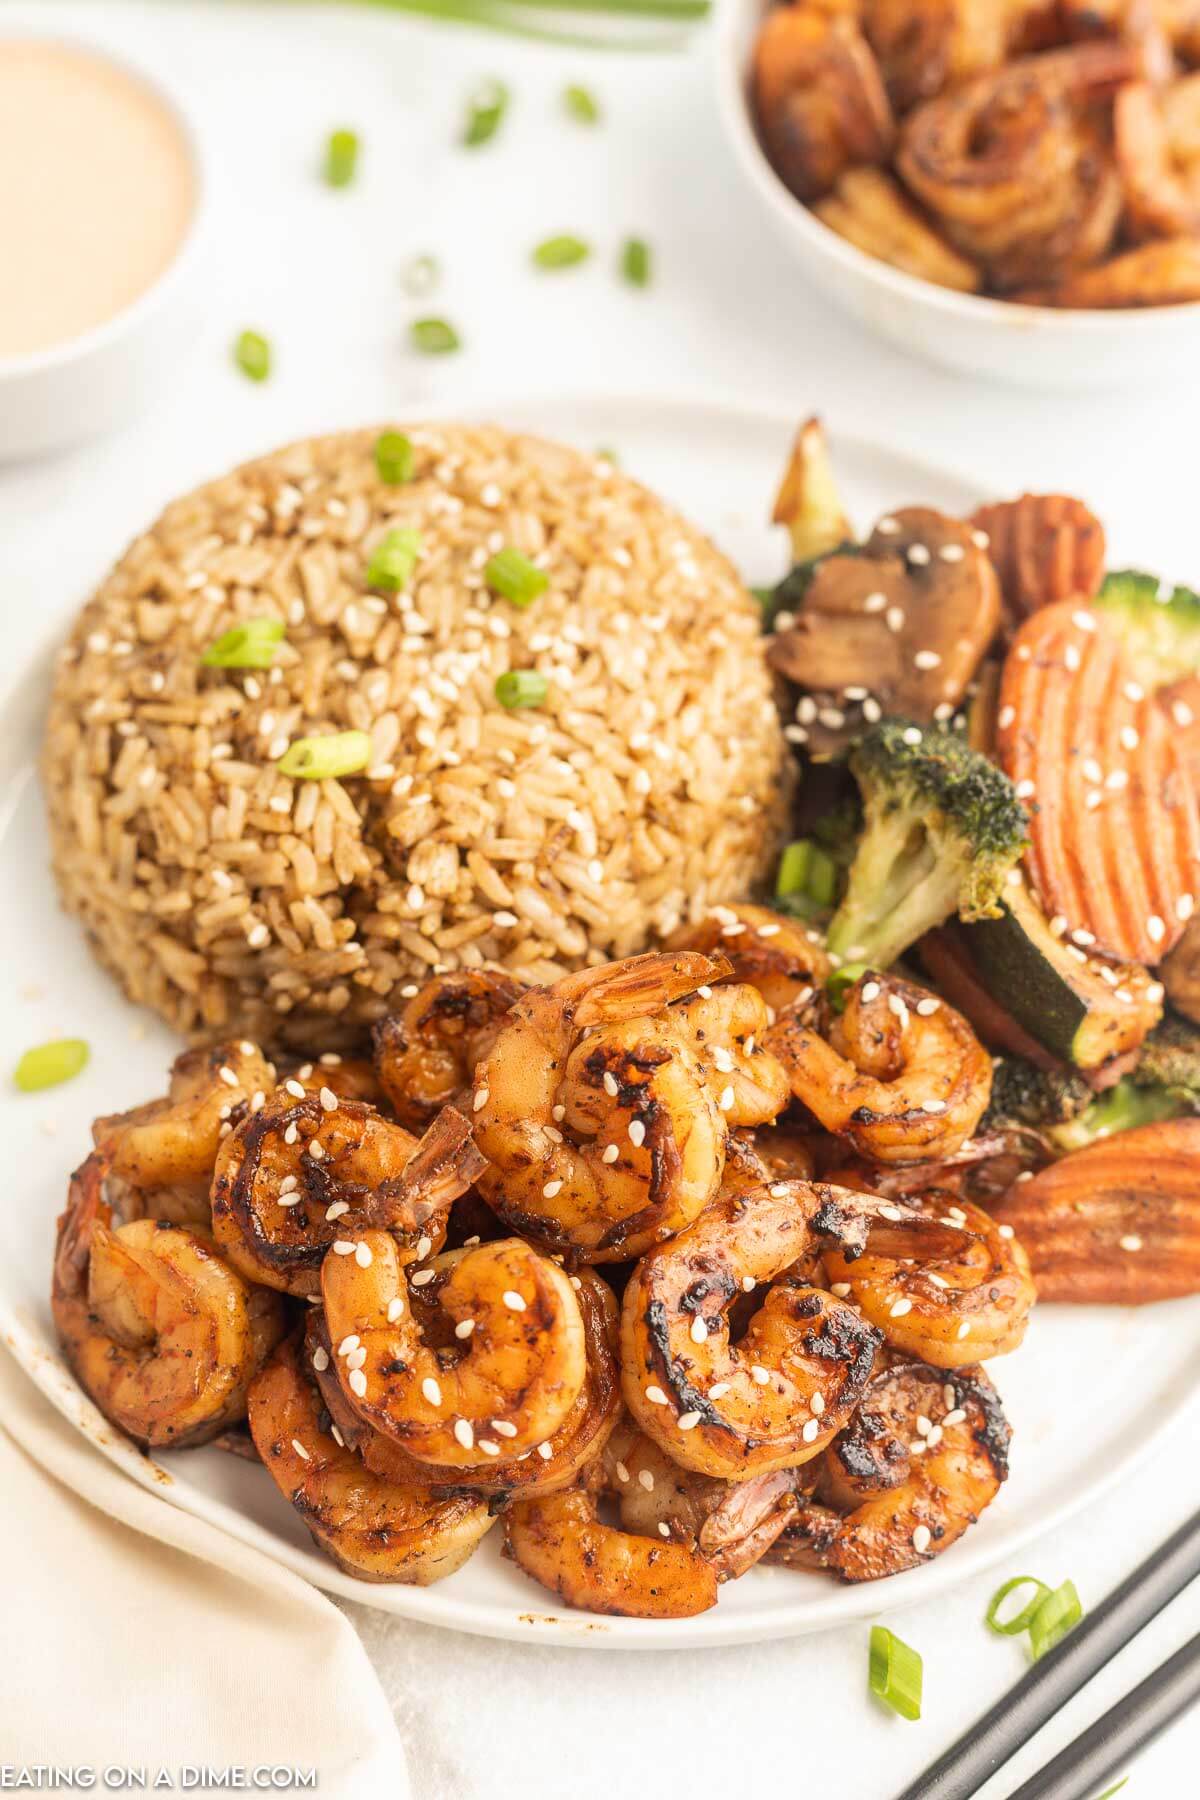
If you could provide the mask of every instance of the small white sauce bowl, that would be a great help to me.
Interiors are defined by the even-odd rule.
[[[720,121],[740,168],[786,244],[817,286],[842,308],[901,349],[958,372],[1021,386],[1075,391],[1167,377],[1191,366],[1200,345],[1200,303],[1115,311],[1044,309],[963,294],[916,278],[864,253],[827,227],[788,190],[772,168],[756,132],[747,85],[754,42],[768,7],[766,0],[718,0],[711,45]]]
[[[172,119],[190,159],[193,179],[193,203],[186,230],[170,263],[133,302],[99,325],[66,340],[31,352],[0,357],[0,463],[45,454],[97,437],[123,423],[169,389],[172,374],[196,332],[202,313],[202,268],[207,222],[207,185],[198,132],[183,106],[153,71],[97,43],[42,29],[30,22],[0,19],[0,38],[25,37],[58,44],[117,69],[146,88]]]

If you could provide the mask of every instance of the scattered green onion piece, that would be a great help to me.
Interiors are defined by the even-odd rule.
[[[869,971],[869,965],[861,963],[844,963],[841,967],[833,971],[828,977],[825,985],[828,998],[835,1011],[840,1012],[844,1010],[848,990]]]
[[[545,675],[535,670],[510,670],[500,675],[496,680],[494,690],[496,698],[506,709],[513,710],[540,706],[545,700],[548,690],[548,682]]]
[[[17,1088],[24,1092],[33,1092],[59,1085],[77,1076],[87,1064],[90,1054],[89,1046],[86,1041],[78,1039],[64,1039],[49,1042],[27,1050],[20,1059],[14,1073],[14,1081]]]
[[[241,668],[260,669],[271,666],[278,647],[285,637],[285,623],[276,619],[259,617],[242,621],[219,636],[204,652],[200,659],[204,667],[237,669]]]
[[[638,238],[629,238],[623,243],[620,265],[622,275],[627,282],[638,287],[646,287],[650,283],[652,271],[652,257],[650,247],[646,241]]]
[[[440,274],[440,266],[434,256],[423,254],[414,257],[407,263],[401,275],[401,282],[406,292],[415,298],[429,294],[437,284]]]
[[[457,351],[461,346],[461,341],[457,332],[447,320],[438,318],[427,318],[413,321],[410,327],[410,340],[414,349],[423,354],[445,354]]]
[[[408,528],[397,528],[388,531],[376,546],[369,561],[366,576],[367,585],[372,588],[397,593],[405,588],[411,579],[417,560],[424,548],[420,533]]]
[[[266,337],[255,331],[246,330],[239,335],[235,342],[233,354],[236,365],[249,379],[259,382],[266,381],[271,371],[272,356],[270,344]]]
[[[587,259],[591,248],[582,240],[570,234],[563,234],[545,240],[534,248],[531,261],[539,268],[545,270],[556,270],[575,266]]]
[[[1128,1784],[1129,1777],[1125,1776],[1116,1783],[1105,1790],[1103,1794],[1098,1797],[1098,1800],[1110,1800]]]
[[[814,844],[806,884],[806,894],[820,907],[832,907],[836,901],[837,883],[837,867],[832,857],[818,845]]]
[[[381,480],[392,485],[401,485],[411,481],[414,468],[414,450],[410,439],[402,433],[394,431],[384,431],[376,441],[374,453],[376,468]]]
[[[324,170],[325,180],[330,187],[341,188],[350,185],[355,178],[359,149],[359,138],[353,130],[343,128],[332,131],[327,141]]]
[[[871,1691],[902,1717],[911,1721],[919,1720],[921,1713],[923,1666],[921,1655],[885,1627],[876,1626],[871,1629],[869,1657],[869,1682]]]
[[[1030,1620],[1028,1627],[1033,1658],[1035,1662],[1055,1647],[1083,1617],[1083,1609],[1073,1582],[1068,1580],[1042,1600]]]
[[[805,891],[808,871],[814,848],[810,840],[805,839],[789,843],[782,853],[776,880],[775,892],[777,899]]]
[[[752,587],[748,590],[760,607],[765,616],[773,603],[775,590],[770,587]]]
[[[496,133],[505,115],[509,102],[509,89],[500,81],[490,81],[483,84],[470,99],[462,139],[464,147],[477,147],[489,141]]]
[[[598,123],[601,117],[601,109],[596,99],[590,90],[580,85],[571,84],[564,89],[563,99],[566,110],[571,117],[580,123],[591,125]]]
[[[549,576],[531,562],[519,551],[506,546],[491,556],[484,568],[485,581],[492,591],[519,609],[526,609],[549,585]]]
[[[616,449],[606,446],[601,446],[595,452],[597,459],[606,461],[614,467],[620,467],[620,457]]]
[[[368,766],[371,740],[365,731],[351,730],[339,733],[306,737],[294,740],[276,766],[280,773],[290,777],[315,780],[341,777],[360,772]]]
[[[1017,1636],[1028,1629],[1033,1616],[1045,1598],[1051,1591],[1046,1584],[1031,1576],[1019,1576],[1006,1581],[993,1595],[985,1615],[985,1622],[990,1629],[1000,1635]],[[1032,1584],[1035,1590],[1033,1597],[1017,1613],[1007,1620],[999,1619],[999,1609],[1008,1595],[1015,1590]]]

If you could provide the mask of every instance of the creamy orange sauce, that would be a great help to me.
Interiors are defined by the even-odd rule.
[[[195,174],[187,142],[167,106],[134,76],[96,56],[63,43],[0,36],[0,358],[58,345],[111,318],[143,293],[175,257],[185,236],[195,205]]]

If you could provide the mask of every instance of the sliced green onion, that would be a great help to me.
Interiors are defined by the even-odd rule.
[[[923,1666],[921,1655],[884,1627],[876,1626],[871,1629],[869,1656],[869,1682],[871,1691],[902,1717],[911,1721],[919,1720],[921,1713]]]
[[[341,777],[362,771],[369,765],[370,739],[365,731],[351,730],[339,733],[299,738],[293,741],[276,766],[281,773],[290,777],[316,780]]]
[[[324,174],[327,184],[337,189],[351,184],[355,176],[359,151],[359,138],[353,130],[343,128],[332,131],[327,141],[324,168]]]
[[[440,274],[440,266],[434,256],[423,254],[410,259],[401,274],[401,282],[406,292],[415,298],[422,297],[432,292],[438,281]]]
[[[532,260],[535,266],[544,270],[556,270],[575,266],[587,259],[591,248],[582,240],[570,234],[561,234],[545,240],[536,246],[532,252]]]
[[[590,90],[580,85],[571,84],[566,87],[563,94],[564,105],[568,114],[578,122],[590,125],[598,123],[601,117],[601,109],[596,99]]]
[[[1001,1635],[1016,1636],[1027,1630],[1034,1615],[1050,1590],[1046,1584],[1031,1576],[1019,1576],[1006,1581],[993,1595],[985,1615],[985,1622],[991,1630]],[[1032,1584],[1035,1591],[1033,1596],[1014,1616],[1002,1621],[999,1617],[999,1610],[1009,1593]]]
[[[775,894],[779,898],[805,891],[807,876],[814,848],[811,840],[799,840],[788,844],[782,853],[776,880]]]
[[[407,586],[424,547],[422,538],[417,531],[407,528],[396,528],[388,531],[376,546],[371,556],[366,573],[366,582],[369,587],[397,593]]]
[[[1033,1660],[1037,1661],[1055,1647],[1083,1617],[1083,1609],[1073,1582],[1068,1580],[1042,1600],[1028,1624]]]
[[[244,620],[223,633],[205,650],[200,659],[202,666],[235,669],[241,668],[260,669],[271,666],[278,647],[285,637],[285,623],[276,619],[262,617]]]
[[[256,331],[246,330],[239,335],[235,342],[233,354],[236,365],[249,379],[259,382],[266,380],[271,372],[272,357],[270,344],[266,337]]]
[[[827,996],[835,1011],[840,1012],[844,1009],[848,992],[860,978],[869,972],[869,965],[861,963],[845,963],[828,976],[825,986]]]
[[[536,707],[544,703],[548,690],[548,681],[545,675],[535,670],[510,670],[500,675],[495,682],[495,697],[501,705],[510,710]]]
[[[606,446],[601,446],[595,451],[595,455],[598,459],[606,461],[614,467],[620,467],[620,457],[616,449]]]
[[[1103,1794],[1098,1797],[1098,1800],[1110,1800],[1128,1784],[1129,1777],[1125,1776],[1116,1783],[1105,1790]]]
[[[636,238],[628,238],[622,247],[620,265],[622,275],[627,282],[638,287],[645,287],[649,285],[652,273],[652,254],[647,241]]]
[[[401,485],[411,481],[414,468],[414,450],[411,440],[401,432],[385,431],[380,435],[375,444],[374,455],[377,472],[384,482],[393,485]]]
[[[426,318],[413,321],[410,327],[410,340],[414,349],[423,354],[445,354],[457,351],[462,345],[456,329],[443,318]]]
[[[493,80],[483,84],[469,100],[466,120],[461,141],[465,147],[477,147],[489,141],[498,130],[509,104],[509,91],[503,83]]]
[[[28,1050],[21,1056],[14,1073],[14,1081],[17,1088],[24,1092],[34,1092],[64,1083],[78,1075],[87,1064],[90,1054],[88,1042],[78,1039],[62,1039],[48,1042]]]
[[[549,585],[549,576],[516,549],[506,546],[491,556],[484,568],[485,581],[492,591],[520,609],[528,607]]]

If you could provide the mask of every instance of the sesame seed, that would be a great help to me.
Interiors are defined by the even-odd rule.
[[[864,613],[875,614],[885,610],[888,604],[886,594],[880,591],[874,591],[867,595],[863,603]]]
[[[1016,785],[1015,791],[1018,798],[1023,799],[1032,797],[1035,791],[1035,784],[1031,779],[1025,778],[1018,782]]]
[[[500,1452],[500,1445],[493,1440],[480,1438],[478,1441],[479,1448],[483,1450],[487,1456],[499,1456]]]
[[[393,1324],[402,1316],[404,1309],[404,1302],[401,1296],[395,1296],[389,1301],[386,1313],[388,1323]]]
[[[513,1438],[517,1436],[517,1427],[507,1420],[495,1419],[490,1421],[492,1429],[499,1435],[506,1438]]]
[[[553,1454],[553,1446],[549,1440],[540,1443],[537,1447],[538,1455],[544,1460],[549,1461]]]
[[[423,1396],[428,1403],[436,1407],[442,1404],[442,1391],[438,1382],[433,1377],[427,1377],[422,1381],[421,1388]]]
[[[365,1365],[367,1353],[365,1347],[361,1346],[349,1353],[346,1359],[347,1368],[351,1370],[361,1369]]]
[[[718,1104],[721,1111],[726,1112],[731,1111],[735,1103],[735,1094],[732,1086],[727,1086],[721,1093]]]
[[[917,543],[909,546],[906,555],[907,560],[912,564],[919,566],[926,566],[931,561],[931,553],[925,545]]]
[[[1137,1252],[1143,1248],[1143,1241],[1141,1237],[1135,1234],[1128,1234],[1120,1238],[1119,1247],[1128,1252]]]
[[[617,1097],[619,1093],[619,1085],[614,1075],[610,1071],[605,1071],[602,1078],[605,1091],[610,1097]]]
[[[1138,731],[1133,726],[1126,726],[1121,728],[1119,735],[1120,742],[1124,748],[1132,750],[1137,748],[1140,740]]]
[[[1190,727],[1194,721],[1194,714],[1192,710],[1184,701],[1177,699],[1171,703],[1171,711],[1175,722],[1182,730]]]
[[[366,1242],[360,1240],[355,1249],[355,1262],[361,1268],[367,1268],[371,1266],[373,1261],[373,1253]]]
[[[617,1161],[620,1153],[617,1144],[610,1144],[605,1147],[601,1154],[601,1161],[606,1164],[612,1164]]]
[[[879,534],[890,535],[898,533],[900,529],[899,521],[890,515],[879,519],[875,529]]]
[[[1089,758],[1084,760],[1080,765],[1085,778],[1099,784],[1103,779],[1103,771],[1099,763],[1094,759]]]
[[[936,1115],[944,1113],[947,1109],[947,1103],[940,1099],[926,1099],[922,1104],[923,1109],[927,1114]]]
[[[469,1420],[461,1419],[456,1420],[453,1429],[454,1435],[459,1444],[466,1449],[471,1449],[474,1445],[474,1430]]]
[[[554,1179],[544,1184],[542,1191],[544,1197],[549,1198],[554,1198],[561,1191],[564,1184],[561,1179]]]
[[[748,1275],[741,1277],[741,1283],[742,1291],[746,1293],[750,1293],[754,1291],[757,1285],[756,1279]]]
[[[706,1343],[708,1336],[708,1328],[703,1318],[697,1315],[693,1319],[690,1330],[690,1336],[693,1342],[699,1344]]]
[[[730,1382],[720,1382],[713,1385],[709,1390],[709,1398],[715,1400],[721,1398],[730,1391]]]
[[[526,1310],[526,1302],[520,1294],[513,1290],[506,1290],[502,1296],[504,1305],[509,1309],[516,1312],[522,1312]]]
[[[293,1078],[288,1078],[284,1084],[285,1089],[288,1094],[295,1098],[302,1099],[305,1097],[305,1090],[301,1083]]]
[[[677,1423],[680,1430],[685,1431],[691,1430],[699,1423],[701,1415],[698,1411],[690,1411],[679,1416]]]
[[[885,616],[885,623],[889,631],[896,635],[903,630],[905,622],[905,614],[903,609],[898,606],[892,606],[887,609]]]
[[[1015,718],[1015,707],[1010,704],[1001,708],[997,716],[998,727],[1003,730],[1011,726]]]
[[[861,1001],[868,1004],[872,1002],[878,997],[881,990],[878,981],[868,981],[859,992]]]
[[[915,1551],[919,1554],[923,1554],[929,1547],[931,1540],[931,1532],[928,1526],[921,1524],[914,1529],[912,1536],[912,1544]]]
[[[942,545],[939,550],[939,555],[941,559],[949,563],[957,563],[965,558],[965,548],[960,544],[952,542]]]
[[[969,1335],[970,1329],[970,1325],[969,1321],[962,1321],[958,1327],[956,1334],[956,1338],[960,1341],[964,1339]]]
[[[802,1440],[807,1443],[815,1441],[820,1431],[819,1421],[815,1418],[810,1418],[804,1425],[801,1432]]]
[[[1081,659],[1079,650],[1074,644],[1067,644],[1064,649],[1064,664],[1067,670],[1073,672],[1077,671],[1081,665]]]
[[[933,1016],[939,1009],[940,1003],[936,998],[928,997],[917,1002],[915,1009],[919,1016],[926,1017]]]
[[[882,709],[878,701],[869,696],[862,704],[862,711],[864,720],[872,724],[878,722],[882,716]]]
[[[899,1318],[908,1314],[912,1309],[912,1301],[906,1297],[902,1297],[893,1302],[889,1310],[890,1317]]]
[[[879,1207],[879,1213],[881,1217],[892,1222],[901,1222],[904,1216],[900,1208],[889,1204],[884,1204]]]
[[[657,1526],[657,1530],[662,1537],[666,1538],[670,1538],[670,1526],[666,1523],[660,1521]]]
[[[936,669],[940,666],[942,659],[939,653],[929,650],[920,650],[914,654],[914,666],[919,670],[924,671]]]
[[[335,1254],[341,1256],[345,1256],[354,1255],[356,1248],[354,1241],[340,1240],[335,1240],[332,1247]]]
[[[653,1473],[647,1469],[639,1470],[638,1479],[639,1483],[645,1491],[650,1492],[654,1491],[655,1483]]]
[[[429,1269],[416,1271],[410,1278],[411,1286],[416,1287],[423,1287],[435,1279],[436,1271]]]
[[[852,1288],[850,1282],[838,1282],[833,1284],[830,1291],[838,1298],[846,1298],[851,1294]]]
[[[348,1383],[353,1393],[360,1397],[366,1396],[367,1388],[367,1381],[360,1368],[349,1373]]]
[[[310,1454],[298,1439],[294,1438],[291,1441],[292,1447],[297,1454],[304,1460],[310,1460]]]
[[[753,1381],[760,1386],[764,1386],[768,1384],[770,1379],[770,1373],[765,1367],[756,1364],[751,1366],[750,1372]]]
[[[218,1071],[218,1075],[220,1080],[227,1085],[235,1088],[240,1085],[236,1074],[228,1065],[222,1065]]]
[[[645,1141],[646,1131],[645,1124],[641,1120],[635,1119],[629,1124],[628,1135],[631,1142],[635,1147],[641,1147]]]
[[[432,1239],[426,1235],[422,1235],[418,1240],[416,1247],[416,1256],[418,1261],[422,1261],[429,1255],[432,1248]]]
[[[332,1221],[346,1213],[350,1210],[349,1203],[341,1200],[333,1202],[326,1210],[325,1217],[327,1221]]]
[[[329,1365],[329,1356],[323,1346],[318,1345],[313,1352],[312,1361],[313,1368],[319,1373],[325,1371]]]
[[[653,1384],[646,1387],[645,1392],[646,1399],[653,1405],[668,1405],[668,1397],[661,1387]]]
[[[967,1416],[965,1409],[957,1407],[944,1414],[943,1427],[951,1427],[964,1422]]]

